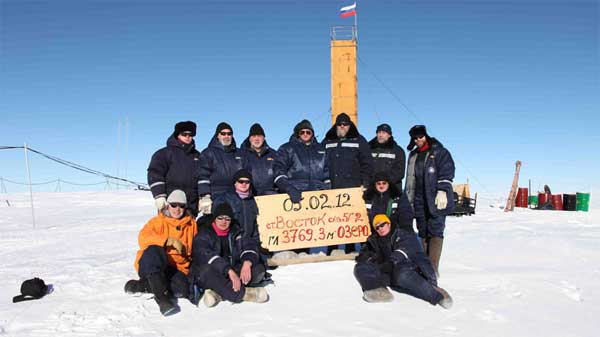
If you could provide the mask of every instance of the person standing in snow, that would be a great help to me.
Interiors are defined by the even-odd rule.
[[[448,309],[452,306],[453,300],[445,290],[437,286],[437,279],[430,261],[419,246],[419,242],[412,231],[406,231],[400,228],[403,224],[395,227],[385,214],[376,214],[372,223],[374,231],[368,238],[356,259],[356,264],[354,268],[354,275],[363,290],[363,299],[368,302],[389,302],[393,300],[393,296],[387,287],[399,292],[404,293],[442,307]],[[413,210],[407,200],[404,198],[399,212],[410,214]],[[412,224],[412,216],[409,220]]]
[[[248,236],[244,235],[244,229],[239,226],[228,203],[217,204],[212,214],[213,218],[211,223],[200,227],[193,243],[195,249],[193,255],[192,273],[194,278],[202,288],[206,289],[203,298],[204,304],[208,307],[213,307],[224,299],[234,303],[239,303],[243,301],[262,303],[268,301],[268,295],[265,289],[260,286],[266,272],[263,264],[259,263],[258,240]]]
[[[231,182],[234,173],[243,168],[245,163],[241,153],[236,146],[232,128],[229,124],[222,122],[217,125],[214,135],[207,148],[202,151],[200,155],[200,163],[198,177],[198,194],[200,197],[198,208],[203,214],[210,214],[212,206],[212,200],[225,192],[233,189]]]
[[[199,167],[199,160],[200,154],[195,147],[194,137],[196,134],[196,124],[191,121],[183,121],[176,124],[173,133],[167,140],[167,146],[155,152],[152,157],[147,172],[148,185],[155,200],[156,207],[159,212],[165,208],[167,202],[166,198],[171,192],[177,189],[184,191],[186,194],[188,203],[187,207],[192,212],[194,216],[198,214],[198,193],[197,195],[198,182],[197,171]]]
[[[405,152],[395,141],[392,135],[392,130],[390,125],[384,123],[378,126],[376,130],[376,136],[369,143],[371,150],[374,163],[374,173],[385,172],[389,175],[391,183],[396,186],[397,191],[403,191],[402,181],[405,173]]]
[[[373,160],[369,145],[364,137],[360,135],[357,128],[346,113],[341,113],[336,118],[335,124],[328,131],[323,142],[325,147],[328,161],[331,180],[331,187],[334,189],[341,188],[362,187],[363,191],[371,182],[373,171]],[[346,253],[355,251],[358,244],[349,244],[344,247]],[[336,246],[330,246],[328,250],[330,254]]]
[[[196,294],[191,293],[192,281],[188,276],[193,252],[193,240],[197,232],[197,226],[194,217],[186,211],[187,199],[185,193],[180,190],[173,190],[167,198],[167,206],[156,216],[151,219],[142,229],[139,234],[139,247],[134,264],[139,276],[139,280],[129,280],[125,286],[125,293],[142,293],[146,292],[153,293],[162,315],[167,316],[180,311],[174,297],[187,298],[194,303],[196,302]]]
[[[274,165],[275,177],[275,183],[280,191],[288,194],[292,202],[297,203],[301,201],[302,197],[301,192],[308,191],[324,190],[330,188],[330,183],[328,165],[325,151],[322,145],[317,141],[312,124],[307,120],[301,120],[294,128],[293,133],[290,137],[288,142],[279,147]],[[275,253],[272,258],[279,259],[288,259],[295,258],[297,253],[305,252],[309,252],[309,249],[298,249],[294,251],[286,251]]]
[[[257,196],[276,194],[277,192],[274,185],[274,175],[273,164],[275,160],[276,152],[274,149],[270,148],[265,139],[265,132],[260,124],[256,123],[251,126],[249,132],[249,136],[245,139],[240,148],[245,158],[246,163],[246,167],[252,174],[252,182]]]
[[[454,202],[452,182],[455,174],[454,162],[448,150],[436,139],[429,136],[424,125],[415,125],[409,130],[410,140],[407,148],[410,152],[408,161],[405,190],[409,200],[414,208],[417,224],[418,234],[421,239],[423,248],[431,260],[437,275],[439,275],[439,265],[442,249],[446,215],[452,212],[454,206]]]

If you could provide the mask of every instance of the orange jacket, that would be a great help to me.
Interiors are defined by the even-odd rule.
[[[175,266],[180,271],[187,275],[188,274],[192,255],[192,245],[193,239],[197,232],[197,227],[195,219],[188,214],[181,219],[172,218],[165,216],[162,212],[151,219],[142,229],[139,234],[138,240],[140,248],[137,253],[135,263],[135,267],[139,272],[139,261],[144,251],[147,247],[152,245],[165,246],[168,237],[172,237],[180,241],[185,247],[185,255],[180,255],[176,249],[170,246],[165,247],[169,265]]]

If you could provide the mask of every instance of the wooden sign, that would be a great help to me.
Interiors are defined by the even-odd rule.
[[[269,251],[276,251],[361,242],[365,242],[371,231],[361,188],[340,189],[306,192],[302,192],[302,199],[300,203],[293,203],[287,194],[281,194],[255,197],[260,212],[257,219],[262,246]]]

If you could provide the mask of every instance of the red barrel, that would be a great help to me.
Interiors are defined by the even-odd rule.
[[[516,197],[515,203],[515,207],[527,208],[528,206],[528,188],[518,188],[518,191]]]
[[[549,194],[543,193],[538,193],[538,207],[540,207],[546,203],[549,199]]]
[[[562,194],[557,194],[555,195],[551,195],[551,198],[552,204],[555,210],[563,210]]]

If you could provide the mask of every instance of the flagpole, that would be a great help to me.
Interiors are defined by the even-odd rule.
[[[358,14],[357,7],[358,4],[356,0],[355,5],[355,14],[354,16],[355,34],[356,42],[358,39],[358,33],[357,18]]]

